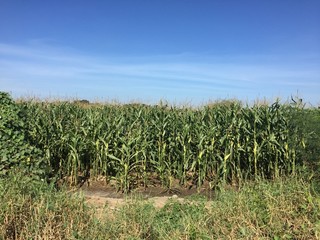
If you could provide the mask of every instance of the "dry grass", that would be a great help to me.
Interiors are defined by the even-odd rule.
[[[87,205],[82,195],[71,195],[62,190],[58,191],[42,182],[30,181],[25,177],[15,175],[5,179],[0,179],[0,239],[320,239],[320,200],[319,193],[314,192],[306,181],[293,178],[271,182],[263,181],[254,182],[245,184],[240,190],[222,187],[213,201],[209,202],[203,197],[195,196],[187,198],[182,202],[171,198],[161,209],[154,206],[152,202],[140,201],[139,198],[112,209],[107,205],[97,208]],[[98,210],[100,218],[96,215]]]

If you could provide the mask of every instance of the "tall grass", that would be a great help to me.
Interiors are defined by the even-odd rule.
[[[5,178],[0,178],[0,239],[79,239],[79,235],[84,239],[90,239],[90,229],[94,228],[95,224],[95,220],[93,213],[85,203],[83,199],[76,196],[72,196],[63,191],[57,191],[53,186],[41,181],[35,180],[17,171],[11,173]]]
[[[205,198],[194,196],[181,202],[171,200],[162,208],[157,208],[149,201],[134,201],[112,210],[106,204],[105,208],[99,210],[99,219],[94,207],[87,205],[84,198],[80,195],[71,195],[63,191],[58,191],[51,186],[43,182],[29,178],[16,172],[8,175],[6,179],[0,179],[0,239],[122,239],[263,239],[320,239],[320,196],[312,190],[308,182],[293,177],[289,178],[280,178],[274,181],[258,181],[244,184],[240,190],[228,189],[222,189],[213,201],[208,202]]]

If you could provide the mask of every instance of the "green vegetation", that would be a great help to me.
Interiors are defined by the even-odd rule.
[[[26,115],[23,108],[19,106],[10,98],[9,94],[0,92],[0,163],[0,177],[6,175],[8,171],[17,167],[21,170],[25,170],[25,174],[30,174],[34,177],[46,178],[47,173],[44,167],[48,164],[43,156],[42,151],[35,146],[31,145],[27,135],[26,122],[31,120],[26,118]]]
[[[170,107],[164,104],[149,106],[141,104],[111,105],[93,104],[78,102],[43,102],[31,100],[16,102],[6,93],[0,93],[0,239],[320,239],[320,138],[320,109],[305,108],[300,104],[256,104],[252,106],[244,106],[236,101],[219,102],[196,109],[188,107]],[[173,200],[158,210],[150,203],[138,201],[115,210],[105,207],[103,217],[97,218],[94,207],[87,205],[82,197],[57,188],[57,180],[68,179],[67,183],[75,185],[84,180],[92,180],[101,176],[116,181],[119,190],[125,193],[138,186],[146,187],[157,182],[170,191],[177,179],[181,186],[200,188],[204,186],[215,191],[213,201],[209,202],[202,197],[193,197],[181,203]]]
[[[42,150],[49,161],[49,168],[61,177],[70,176],[72,184],[77,184],[81,179],[90,177],[105,176],[107,180],[114,179],[118,182],[118,186],[121,191],[126,192],[135,187],[141,185],[147,186],[150,180],[156,178],[164,187],[171,188],[173,179],[178,179],[182,186],[195,185],[199,188],[206,182],[213,188],[221,183],[228,183],[241,184],[242,180],[262,178],[272,179],[280,176],[296,174],[297,169],[305,165],[306,161],[302,156],[306,154],[305,146],[308,142],[308,133],[298,119],[305,119],[303,115],[309,111],[313,114],[319,114],[319,109],[305,110],[298,106],[286,105],[276,102],[270,105],[257,104],[251,107],[242,105],[236,101],[216,103],[196,109],[185,107],[169,107],[164,104],[149,106],[141,104],[113,105],[90,105],[81,103],[24,101],[18,104],[25,112],[27,120],[26,131],[31,144]]]
[[[202,197],[194,197],[187,199],[182,203],[173,200],[168,202],[162,209],[156,208],[151,203],[139,200],[125,205],[116,210],[112,210],[107,206],[103,209],[102,216],[98,219],[94,213],[95,208],[89,207],[81,196],[67,194],[65,191],[58,191],[52,186],[37,180],[31,180],[27,177],[19,174],[11,174],[5,179],[0,179],[0,239],[140,239],[278,239],[320,239],[320,198],[319,193],[314,192],[307,182],[293,178],[271,181],[261,181],[245,184],[239,192],[232,189],[226,189],[218,193],[215,199],[211,203]]]

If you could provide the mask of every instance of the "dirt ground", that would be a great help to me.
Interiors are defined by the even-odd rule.
[[[183,202],[186,197],[194,195],[198,195],[205,196],[209,200],[213,199],[214,193],[212,190],[208,190],[208,187],[204,186],[203,188],[199,190],[194,187],[185,188],[175,184],[173,188],[170,190],[165,189],[159,186],[148,186],[147,188],[139,187],[133,190],[128,194],[124,194],[116,190],[112,183],[107,183],[102,180],[96,180],[89,183],[84,184],[76,191],[83,194],[87,202],[88,203],[98,208],[102,208],[107,205],[109,209],[116,209],[128,202],[138,199],[142,201],[148,201],[153,203],[155,207],[160,208],[164,206],[169,199],[174,199],[178,201]]]

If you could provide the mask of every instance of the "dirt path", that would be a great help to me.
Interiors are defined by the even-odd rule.
[[[130,197],[126,198],[118,198],[104,197],[97,195],[91,195],[93,194],[88,195],[84,192],[85,199],[86,197],[86,202],[92,205],[100,208],[105,206],[107,205],[111,210],[116,209],[120,207],[126,203],[135,201],[135,199]],[[162,208],[170,199],[174,199],[178,201],[183,202],[184,199],[177,196],[178,195],[174,195],[171,197],[166,196],[162,197],[154,197],[146,199],[142,199],[142,201],[149,202],[153,203],[155,207],[160,208]]]
[[[171,199],[182,202],[184,201],[186,197],[193,195],[198,194],[197,189],[193,189],[175,188],[170,191],[166,191],[160,187],[149,187],[146,189],[141,188],[135,189],[132,193],[127,195],[117,192],[114,187],[111,186],[102,181],[97,181],[89,183],[91,185],[84,185],[76,191],[82,193],[89,204],[101,209],[105,206],[108,206],[109,209],[117,209],[122,206],[126,203],[135,201],[136,200],[144,201],[153,203],[156,208],[161,208]],[[213,192],[203,191],[199,194],[205,196],[210,200],[212,198]]]

